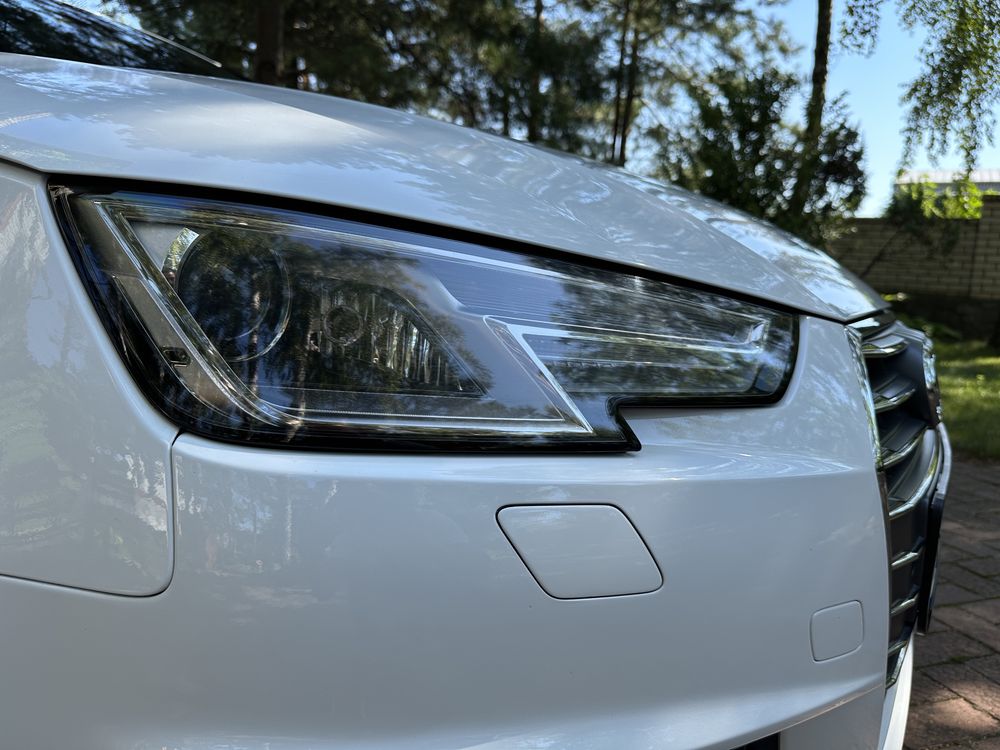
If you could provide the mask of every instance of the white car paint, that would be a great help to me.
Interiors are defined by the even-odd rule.
[[[0,569],[5,575],[127,595],[144,596],[161,592],[170,581],[173,565],[169,448],[178,430],[147,405],[102,330],[89,297],[79,284],[73,264],[61,244],[43,181],[35,174],[5,167],[0,168],[0,360],[0,412],[0,494],[5,512],[0,514]]]
[[[881,304],[821,255],[709,202],[611,170],[399,113],[284,90],[0,54],[0,387],[11,428],[0,433],[0,636],[7,645],[0,685],[0,745],[24,750],[72,746],[81,750],[374,748],[411,749],[728,750],[781,730],[783,750],[898,750],[902,745],[912,652],[895,687],[886,692],[887,548],[866,393],[843,322],[872,313]],[[628,410],[624,415],[643,446],[639,452],[610,455],[396,455],[268,450],[178,434],[139,393],[94,313],[55,224],[46,188],[50,173],[65,179],[114,178],[229,190],[399,216],[612,260],[780,303],[803,313],[793,382],[779,404],[757,408]],[[560,599],[547,595],[509,541],[497,518],[503,508],[547,505],[567,514],[597,505],[616,508],[637,532],[663,579],[633,595]],[[819,661],[844,646],[843,632],[812,628],[815,614],[844,605],[863,617],[858,648]],[[592,566],[593,554],[567,543],[563,556]]]
[[[886,304],[827,256],[786,239],[762,255],[758,244],[733,240],[732,219],[746,217],[704,199],[589,162],[417,116],[325,96],[234,81],[113,68],[0,53],[0,158],[46,172],[216,187],[305,200],[453,227],[635,266],[777,302],[827,317],[860,318]],[[708,219],[715,217],[730,223],[716,227]]]

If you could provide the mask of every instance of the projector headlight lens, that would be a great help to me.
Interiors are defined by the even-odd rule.
[[[55,189],[64,229],[104,323],[150,400],[188,431],[226,439],[339,447],[560,449],[627,450],[640,447],[617,412],[625,404],[771,403],[780,398],[793,368],[796,317],[769,308],[634,275],[575,263],[300,213],[233,204],[131,193],[99,194]]]

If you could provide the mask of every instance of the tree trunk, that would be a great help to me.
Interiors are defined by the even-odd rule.
[[[462,103],[465,110],[463,125],[474,129],[478,127],[478,93],[475,88],[474,82],[464,80],[462,87]]]
[[[633,29],[630,51],[630,55],[626,85],[626,96],[621,119],[621,129],[617,162],[620,166],[624,166],[627,156],[627,141],[633,118],[633,109],[639,85],[639,57],[640,49],[639,30],[637,26]]]
[[[612,162],[615,160],[618,139],[621,126],[622,95],[624,84],[626,61],[626,49],[630,20],[631,0],[625,0],[623,7],[621,26],[621,33],[619,37],[618,52],[618,62],[615,79],[614,114],[608,160]]]
[[[279,0],[263,0],[258,4],[257,11],[256,48],[254,60],[254,79],[258,82],[271,85],[284,85],[283,44],[283,3]]]
[[[531,142],[537,142],[541,137],[540,127],[542,104],[541,81],[541,45],[544,5],[542,0],[535,0],[534,5],[531,60],[531,74],[528,107],[527,140]]]
[[[809,196],[810,188],[819,160],[819,152],[825,101],[825,89],[827,83],[832,21],[832,0],[818,0],[818,14],[811,91],[806,111],[806,123],[803,135],[801,158],[788,208],[789,215],[794,217],[803,213]]]
[[[511,97],[510,88],[505,82],[502,88],[502,135],[510,137],[511,133]]]

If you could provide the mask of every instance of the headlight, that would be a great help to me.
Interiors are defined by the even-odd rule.
[[[555,259],[316,216],[243,205],[125,193],[98,194],[55,189],[60,216],[86,282],[112,338],[150,400],[184,428],[208,436],[266,442],[363,447],[430,448],[450,443],[459,448],[579,447],[594,450],[636,450],[638,443],[616,412],[622,404],[673,404],[768,403],[779,399],[792,370],[796,317],[768,308],[633,275]]]

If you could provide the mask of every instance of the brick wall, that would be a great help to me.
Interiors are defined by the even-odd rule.
[[[925,231],[927,240],[893,226],[883,219],[857,219],[851,222],[850,230],[829,248],[832,255],[883,293],[904,292],[914,295],[957,296],[983,300],[1000,300],[1000,196],[985,196],[982,217],[979,221],[942,221],[939,226],[931,226]]]
[[[1000,299],[1000,196],[987,196],[984,201],[984,209],[982,218],[978,223],[978,228],[976,250],[971,297],[975,299]]]
[[[896,227],[882,219],[857,219],[852,221],[848,232],[829,247],[831,255],[882,293],[903,292],[913,299],[900,307],[959,328],[971,335],[996,336],[1000,328],[1000,196],[984,196],[982,219],[975,221],[943,221],[928,228],[922,238]]]

